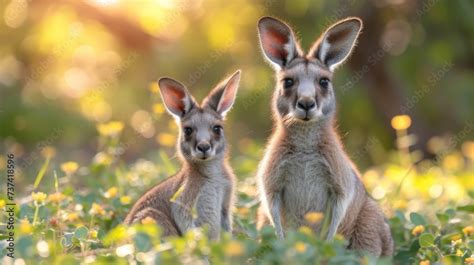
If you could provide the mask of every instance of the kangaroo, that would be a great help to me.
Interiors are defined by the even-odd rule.
[[[357,170],[345,152],[335,128],[336,99],[332,82],[334,70],[346,60],[351,53],[362,28],[362,21],[358,18],[353,17],[342,20],[329,27],[313,45],[305,56],[291,28],[286,24],[272,17],[262,17],[258,23],[259,40],[265,57],[275,69],[277,82],[272,101],[272,110],[275,126],[268,143],[264,157],[258,167],[257,178],[261,202],[257,224],[259,228],[266,224],[274,225],[278,238],[284,238],[285,231],[304,225],[311,227],[315,232],[321,232],[322,225],[318,223],[314,224],[305,221],[305,215],[310,212],[326,212],[329,222],[325,239],[330,240],[339,232],[349,241],[349,248],[367,251],[377,256],[388,256],[393,254],[393,242],[389,227],[379,206],[367,194]]]
[[[232,219],[231,210],[234,200],[234,186],[235,178],[232,170],[227,161],[226,150],[226,140],[224,136],[223,124],[225,116],[232,106],[235,100],[241,74],[240,69],[230,77],[217,85],[203,101],[199,106],[183,84],[169,78],[162,78],[158,81],[160,93],[167,111],[175,118],[180,129],[177,147],[178,155],[182,163],[182,168],[177,174],[163,181],[144,194],[135,204],[124,221],[125,224],[132,224],[150,216],[162,229],[162,236],[180,236],[190,229],[204,225],[209,225],[209,237],[214,240],[219,239],[221,229],[228,232],[232,233]],[[195,218],[192,210],[195,209]]]

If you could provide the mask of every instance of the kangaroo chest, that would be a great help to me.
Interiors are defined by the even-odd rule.
[[[328,187],[329,172],[327,164],[325,160],[320,154],[315,153],[313,154],[293,154],[287,156],[281,170],[285,184],[282,194],[284,223],[288,226],[295,227],[302,225],[304,221],[305,214],[309,212],[324,212],[325,210],[329,195],[329,185]]]
[[[214,218],[218,218],[220,214],[227,185],[230,185],[224,180],[207,180],[201,188],[196,199],[195,207],[198,217],[207,220]]]
[[[206,183],[201,189],[198,195],[196,203],[198,207],[201,206],[201,207],[207,205],[217,205],[217,202],[222,200],[223,194],[223,186],[212,183]]]

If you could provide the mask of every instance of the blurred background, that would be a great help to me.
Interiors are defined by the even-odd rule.
[[[206,0],[185,1],[175,0],[10,0],[1,0],[0,9],[0,153],[15,153],[20,172],[19,180],[33,180],[48,154],[56,154],[55,164],[71,160],[83,165],[109,158],[99,150],[106,144],[101,136],[112,136],[114,150],[108,152],[129,164],[141,159],[156,160],[164,155],[173,157],[177,127],[162,105],[155,81],[162,76],[170,76],[184,83],[199,101],[224,77],[239,68],[244,70],[236,104],[228,116],[227,131],[233,162],[239,165],[237,172],[246,176],[252,175],[272,126],[270,115],[270,96],[273,90],[274,80],[272,69],[265,63],[258,45],[256,23],[260,16],[269,15],[279,17],[293,26],[306,50],[329,25],[346,16],[360,16],[365,24],[359,43],[349,61],[336,73],[335,84],[338,101],[338,129],[349,153],[361,169],[390,160],[396,145],[409,147],[414,162],[423,158],[432,158],[443,149],[453,150],[474,137],[474,88],[474,2],[458,0],[449,1],[429,0],[408,1],[404,0],[333,1],[311,0],[244,0],[228,1]],[[406,127],[409,131],[397,139],[394,127]],[[394,123],[391,118],[402,114],[401,119]],[[472,156],[473,145],[465,147]],[[0,166],[6,162],[2,156]]]

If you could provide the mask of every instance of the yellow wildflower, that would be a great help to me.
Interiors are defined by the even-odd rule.
[[[233,257],[239,256],[243,254],[244,252],[244,248],[242,244],[239,242],[234,240],[232,241],[231,241],[226,245],[224,250],[227,255]]]
[[[175,135],[168,133],[161,133],[157,135],[157,141],[160,145],[170,147],[174,145],[175,143]]]
[[[474,262],[474,255],[471,255],[471,256],[467,258],[464,260],[465,264],[473,264]]]
[[[120,196],[120,201],[122,205],[125,205],[130,204],[131,200],[131,197],[129,196],[122,196],[121,198]]]
[[[412,233],[412,235],[417,236],[424,232],[425,230],[424,226],[422,225],[417,225],[417,226],[413,228]]]
[[[101,135],[108,136],[116,136],[119,134],[120,134],[124,127],[124,125],[122,122],[118,121],[110,121],[112,122],[104,123],[97,125],[97,129]]]
[[[468,142],[464,142],[462,146],[462,151],[465,156],[471,160],[474,161],[474,141],[466,141]]]
[[[159,91],[159,86],[157,82],[152,82],[150,85],[149,90],[153,93],[158,93]]]
[[[113,159],[113,157],[112,156],[108,154],[103,152],[98,152],[93,159],[94,163],[96,164],[105,165],[109,165],[112,163]]]
[[[154,113],[159,115],[163,113],[164,113],[165,109],[163,105],[159,103],[157,103],[153,105],[153,111]]]
[[[304,217],[306,221],[312,224],[314,224],[322,220],[324,216],[324,214],[320,212],[307,212]]]
[[[420,261],[419,265],[430,265],[430,261],[428,260],[422,260],[424,261]]]
[[[106,212],[103,207],[98,204],[94,203],[93,203],[91,208],[89,212],[92,215],[102,215],[102,216],[106,214]]]
[[[30,234],[32,232],[33,228],[28,219],[22,219],[20,222],[19,229],[22,234]]]
[[[56,153],[56,149],[55,148],[50,146],[45,146],[47,147],[42,148],[40,153],[43,157],[48,158],[54,157]]]
[[[462,230],[465,235],[468,236],[474,235],[474,226],[468,226],[466,227],[462,229],[464,230]]]
[[[457,240],[452,240],[451,242],[452,246],[456,246],[462,244],[462,239],[455,239]]]
[[[456,256],[462,256],[465,254],[459,249],[457,249],[456,252]]]
[[[155,224],[156,223],[155,219],[151,218],[153,217],[148,216],[146,217],[145,218],[141,220],[141,224],[147,225],[151,224]]]
[[[296,251],[296,252],[300,253],[304,253],[305,252],[307,247],[305,246],[307,245],[302,242],[296,242],[294,247]]]
[[[410,116],[406,115],[398,115],[394,117],[393,117],[391,121],[391,123],[392,127],[396,130],[405,130],[411,126],[411,120]]]
[[[445,156],[442,161],[443,168],[448,169],[446,170],[451,170],[453,171],[458,170],[464,166],[464,160],[462,156],[458,153],[454,153]]]
[[[0,208],[3,208],[6,204],[5,200],[0,200]]]
[[[61,166],[60,165],[62,171],[69,175],[70,175],[76,172],[79,166],[78,163],[71,161],[67,161],[69,162],[62,163]]]
[[[452,236],[451,239],[452,241],[456,241],[461,239],[462,235],[460,234],[456,234]]]
[[[46,194],[42,192],[32,192],[31,196],[35,203],[41,204],[44,203],[47,197],[47,194]]]
[[[247,207],[239,207],[238,209],[237,207],[237,212],[238,212],[240,216],[244,217],[248,217],[249,213],[250,213],[250,209]]]
[[[65,199],[66,197],[65,195],[60,192],[55,192],[57,193],[50,194],[48,197],[48,201],[52,202],[53,203],[59,203]]]
[[[396,209],[406,209],[407,207],[407,201],[403,199],[397,199],[397,200],[393,202],[393,207]]]
[[[114,186],[114,187],[109,188],[104,194],[105,199],[106,198],[110,198],[108,199],[116,197],[118,193],[118,188]]]
[[[98,235],[98,231],[96,230],[91,230],[90,232],[89,230],[89,235],[91,238],[96,239]]]
[[[79,219],[79,217],[78,213],[74,212],[70,212],[72,213],[67,214],[66,218],[69,222],[73,222]]]
[[[311,228],[307,226],[302,226],[300,227],[299,227],[298,231],[309,236],[312,236],[313,234],[313,232]]]

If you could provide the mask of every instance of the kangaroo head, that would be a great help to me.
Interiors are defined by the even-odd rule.
[[[284,124],[291,124],[297,122],[308,123],[325,120],[333,116],[335,111],[335,95],[332,84],[333,71],[347,59],[355,45],[358,36],[362,28],[362,21],[358,18],[353,17],[342,20],[329,27],[312,46],[308,53],[304,54],[291,28],[286,24],[272,17],[262,17],[258,23],[258,29],[261,47],[266,58],[273,66],[276,72],[277,84],[274,94],[274,111]]]
[[[224,157],[226,142],[224,135],[223,122],[226,114],[233,105],[236,95],[240,78],[240,69],[229,78],[225,80],[215,87],[203,101],[201,105],[197,104],[193,97],[181,83],[170,78],[161,78],[158,82],[162,98],[165,106],[169,113],[174,116],[180,128],[178,146],[178,150],[184,159],[191,161],[198,162],[208,161],[218,157]]]

